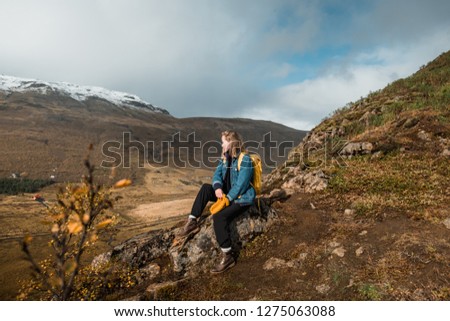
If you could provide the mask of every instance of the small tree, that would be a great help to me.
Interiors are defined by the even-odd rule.
[[[87,175],[83,176],[83,182],[78,185],[69,184],[57,194],[57,202],[54,206],[50,206],[47,211],[53,222],[51,230],[51,244],[53,251],[53,257],[40,263],[36,262],[29,248],[31,237],[25,237],[22,243],[22,249],[31,265],[36,288],[46,291],[40,299],[63,300],[68,300],[72,298],[76,280],[82,266],[82,258],[87,248],[95,244],[100,234],[106,232],[113,224],[115,217],[109,210],[117,199],[112,196],[112,188],[95,184],[93,175],[94,167],[87,156],[84,164],[87,169]],[[116,183],[113,187],[124,187],[131,184],[130,180],[125,179]]]

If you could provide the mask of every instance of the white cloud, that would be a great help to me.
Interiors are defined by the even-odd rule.
[[[245,115],[248,117],[269,119],[297,129],[311,129],[334,110],[367,95],[372,91],[381,89],[394,80],[408,76],[417,71],[420,67],[448,49],[448,31],[444,30],[438,34],[420,39],[413,44],[389,48],[381,47],[371,52],[354,55],[350,57],[345,57],[345,61],[338,61],[335,65],[331,65],[316,78],[281,87],[264,95],[248,106],[249,110]]]

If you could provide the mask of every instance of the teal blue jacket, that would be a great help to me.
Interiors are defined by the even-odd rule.
[[[243,156],[239,172],[238,169],[238,163],[239,153],[237,156],[232,158],[230,173],[231,188],[228,192],[227,197],[231,202],[233,201],[242,205],[252,205],[256,197],[256,193],[254,189],[250,184],[253,177],[253,165],[250,157],[247,153]],[[217,167],[213,176],[212,183],[214,189],[222,188],[224,184],[224,181],[227,168],[227,163],[226,159],[221,159],[219,164]]]

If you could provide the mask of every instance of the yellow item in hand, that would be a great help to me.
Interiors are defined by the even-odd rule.
[[[222,198],[218,199],[210,208],[210,210],[211,214],[215,214],[217,213],[226,207],[230,205],[230,201],[229,200],[226,196],[227,195],[223,194]]]

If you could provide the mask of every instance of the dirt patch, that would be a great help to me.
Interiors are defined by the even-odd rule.
[[[128,213],[129,216],[139,220],[148,221],[167,219],[167,218],[179,216],[183,214],[188,215],[192,207],[193,202],[193,198],[188,198],[184,199],[176,200],[171,201],[159,202],[147,204],[142,204]]]
[[[450,247],[447,241],[449,232],[444,225],[412,220],[406,216],[388,216],[384,221],[378,221],[355,218],[336,211],[319,195],[298,194],[282,204],[277,205],[281,219],[267,233],[259,237],[240,252],[237,266],[223,275],[215,276],[204,274],[181,285],[177,291],[164,299],[187,300],[442,300],[449,300],[450,269],[449,265]],[[284,263],[268,270],[263,269],[269,260],[275,261]],[[311,201],[316,209],[312,210]]]

